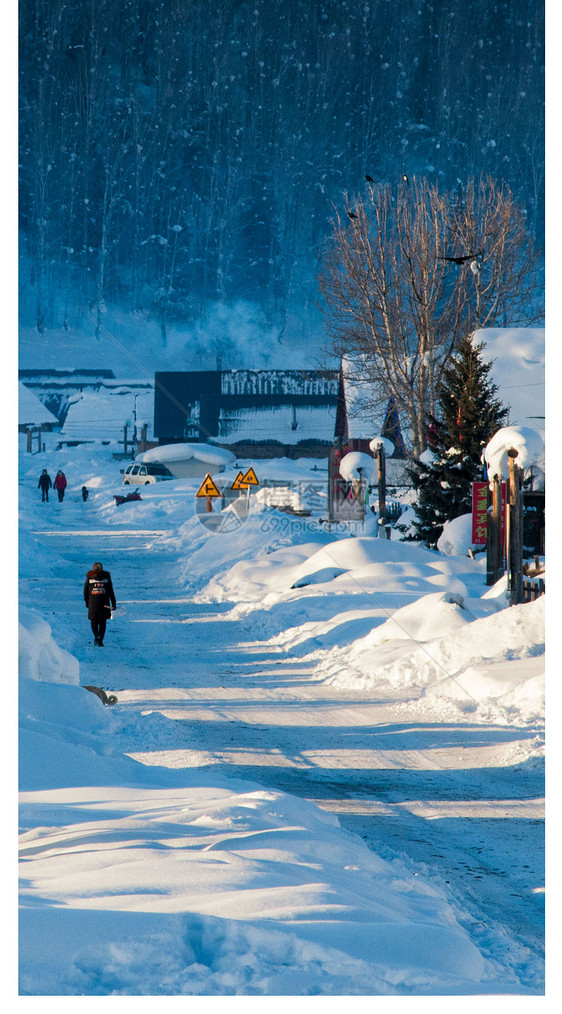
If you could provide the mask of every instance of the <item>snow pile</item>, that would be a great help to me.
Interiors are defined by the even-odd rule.
[[[176,443],[152,448],[138,455],[136,460],[146,463],[155,462],[170,462],[193,459],[208,463],[217,466],[230,466],[235,460],[235,454],[225,449],[211,444],[193,443]]]
[[[20,612],[18,664],[20,675],[36,680],[57,683],[77,684],[79,680],[79,664],[76,658],[68,652],[58,646],[52,637],[51,627],[39,615],[28,609],[22,608]]]
[[[358,594],[363,593],[401,591],[428,591],[433,586],[439,586],[454,591],[466,592],[464,586],[458,582],[456,574],[458,568],[454,562],[450,567],[446,561],[416,546],[406,546],[386,540],[369,537],[359,537],[352,539],[341,539],[333,541],[319,549],[293,571],[291,585],[296,586],[308,578],[334,570],[339,573],[348,575],[345,580],[346,588],[354,587]]]
[[[277,597],[292,586],[300,569],[301,564],[318,551],[318,542],[309,542],[274,550],[258,558],[252,556],[248,559],[239,560],[223,575],[219,570],[219,575],[207,584],[205,591],[206,597],[220,601],[251,601],[268,602],[276,600],[263,597],[272,594]],[[261,533],[261,529],[257,529],[257,538]],[[234,535],[233,539],[239,540],[239,536]],[[248,533],[245,525],[244,536]],[[235,550],[236,542],[232,548]]]
[[[343,478],[348,481],[364,479],[369,481],[373,478],[375,464],[374,459],[369,455],[362,452],[353,451],[346,454],[341,460],[339,470]]]
[[[515,460],[519,468],[526,469],[536,465],[544,473],[544,441],[541,435],[536,430],[526,427],[516,427],[510,426],[499,429],[487,445],[484,451],[484,457],[487,467],[490,480],[496,475],[507,478],[509,474],[509,461],[508,452],[513,449],[517,452]]]
[[[375,437],[369,442],[369,447],[374,454],[379,447],[383,448],[385,456],[389,457],[395,452],[395,445],[389,440],[381,435]]]
[[[356,641],[341,654],[339,666],[335,661],[335,654],[319,663],[318,669],[323,671],[328,682],[350,687],[359,681],[367,688],[389,683],[395,687],[416,686],[426,688],[426,695],[446,696],[465,704],[473,705],[505,697],[502,707],[512,709],[512,718],[524,718],[515,708],[519,694],[526,714],[530,711],[536,717],[544,711],[544,596],[532,603],[505,609],[499,613],[474,619],[462,605],[444,597],[422,597],[411,605],[398,610],[382,625],[366,636]],[[491,679],[491,667],[519,659],[534,660],[521,668],[509,665],[498,683]],[[521,689],[530,677],[534,677],[526,690]],[[532,704],[527,698],[532,689]]]
[[[472,514],[464,514],[450,521],[445,522],[442,533],[437,543],[437,548],[440,553],[449,556],[460,556],[466,554],[469,548],[473,549],[478,548],[472,542]]]

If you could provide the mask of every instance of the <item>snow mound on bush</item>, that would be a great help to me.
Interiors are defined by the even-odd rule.
[[[442,533],[437,543],[437,548],[440,553],[449,556],[458,556],[467,555],[469,548],[477,548],[472,542],[472,514],[468,513],[460,516],[450,521],[445,522]]]

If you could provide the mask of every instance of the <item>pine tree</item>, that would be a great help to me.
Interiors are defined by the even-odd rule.
[[[471,511],[471,484],[482,477],[482,448],[505,422],[507,411],[496,397],[498,389],[488,378],[493,364],[484,362],[481,357],[483,343],[475,343],[470,336],[463,339],[448,364],[443,370],[438,389],[439,418],[428,417],[428,452],[424,457],[431,460],[418,460],[408,471],[417,491],[417,502],[414,507],[417,519],[414,525],[416,536],[430,547],[435,547],[446,522]]]

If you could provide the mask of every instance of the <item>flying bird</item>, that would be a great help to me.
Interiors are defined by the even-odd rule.
[[[453,256],[444,256],[437,258],[444,260],[452,262],[458,265],[460,265],[468,261],[475,261],[482,256],[482,251],[477,253],[472,253],[467,255]]]
[[[365,177],[366,181],[372,183],[374,183],[375,182],[373,178],[369,175],[367,174]]]

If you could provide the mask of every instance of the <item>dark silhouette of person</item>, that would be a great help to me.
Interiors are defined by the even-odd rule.
[[[83,592],[84,600],[88,608],[88,617],[91,623],[91,628],[94,635],[94,643],[99,646],[103,646],[107,620],[112,610],[116,608],[116,601],[110,573],[104,570],[101,562],[95,562],[86,577]]]
[[[43,469],[38,482],[38,488],[41,488],[42,494],[42,502],[49,502],[49,497],[48,492],[52,485],[52,481],[50,477],[47,472],[47,469]]]
[[[88,487],[82,486],[81,492],[83,501],[86,502],[88,498],[89,492],[87,488]]]

